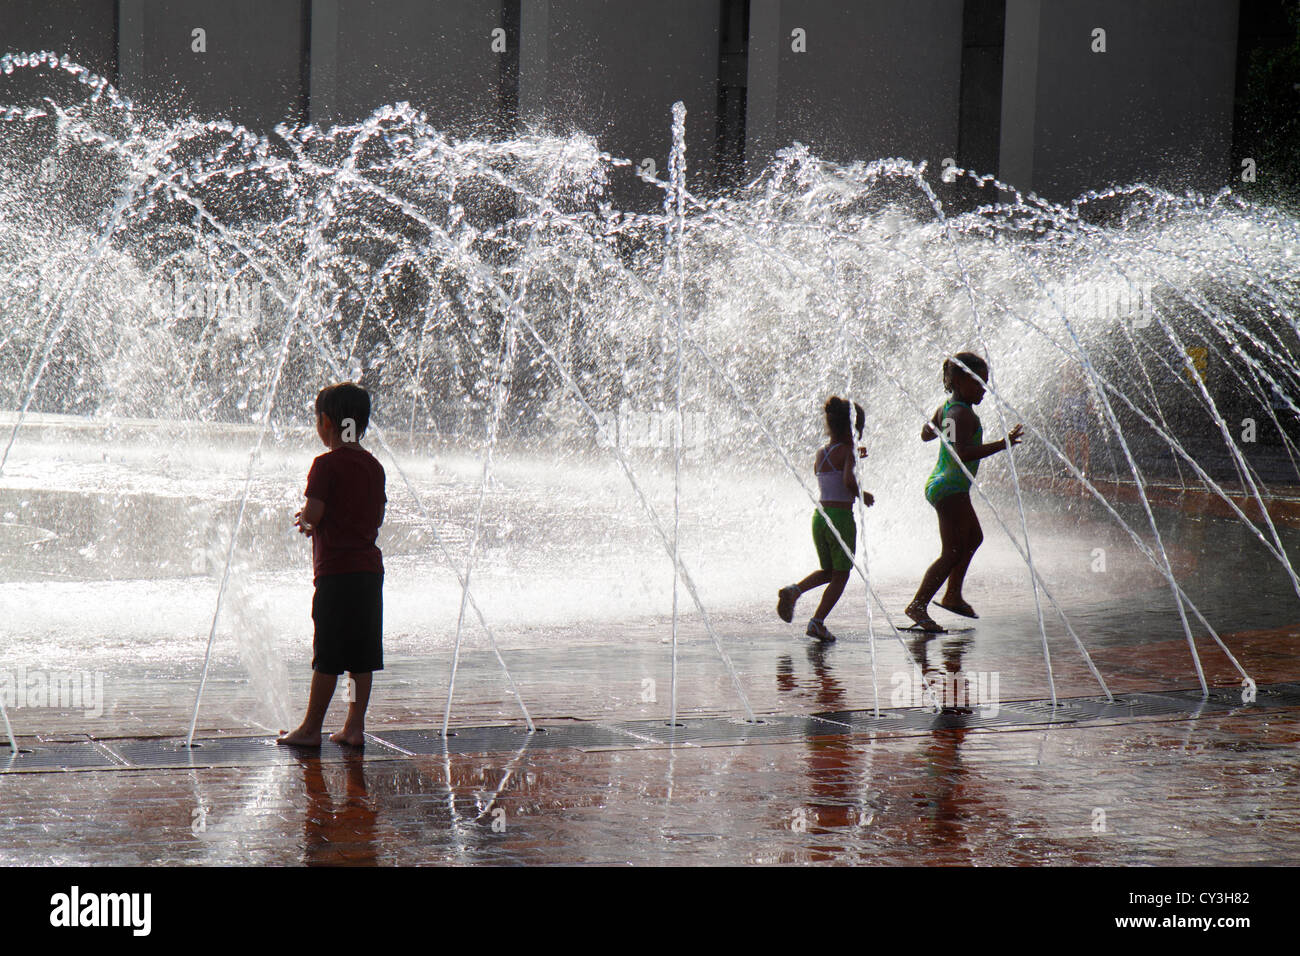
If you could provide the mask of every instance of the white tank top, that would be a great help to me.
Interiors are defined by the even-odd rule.
[[[822,464],[830,466],[830,452],[843,443],[835,443],[820,452],[815,472],[820,488],[820,500],[824,502],[832,502],[850,504],[854,501],[854,497],[845,484],[843,480],[842,470],[831,466],[829,470],[822,470]]]

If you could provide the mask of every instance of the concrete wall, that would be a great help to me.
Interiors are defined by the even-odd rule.
[[[52,51],[61,56],[65,55],[113,83],[117,78],[116,6],[113,0],[8,0],[0,4],[0,52],[25,53]],[[53,75],[47,67],[16,69],[10,74],[0,74],[0,105],[43,107],[42,99],[47,96],[58,102],[81,102],[87,89],[65,74]],[[21,134],[6,136],[4,144],[6,159],[16,165],[40,164],[43,176],[57,178],[57,160],[50,156],[56,141],[55,122],[47,120],[20,123]],[[65,201],[76,205],[79,197],[65,196]]]
[[[964,8],[959,142],[957,158],[959,165],[983,174],[995,174],[998,168],[1003,71],[1003,49],[1005,30],[1005,0],[965,0]]]
[[[64,54],[111,81],[116,79],[117,57],[116,4],[113,0],[5,0],[0,6],[0,52],[38,52],[49,50]],[[48,75],[42,77],[30,71],[16,71],[11,75],[0,77],[0,100],[5,103],[26,102],[29,96],[38,97],[49,94]]]
[[[1007,0],[1000,178],[1054,200],[1066,200],[1087,189],[1138,181],[1213,190],[1226,182],[1230,169],[1238,0]],[[1105,29],[1106,53],[1092,51],[1094,29]]]
[[[593,134],[605,151],[640,162],[650,158],[660,179],[666,178],[671,139],[671,106],[679,99],[687,106],[687,162],[689,181],[696,186],[712,180],[717,120],[720,4],[706,0],[659,0],[653,3],[631,3],[624,0],[522,0],[519,108],[525,123],[538,123],[553,131],[580,130]],[[624,169],[612,184],[615,199],[638,207],[662,203],[662,191],[644,184]]]
[[[308,0],[153,0],[119,0],[120,80],[127,93],[171,116],[229,117],[258,131],[269,131],[279,121],[303,122],[306,117],[306,85]],[[194,30],[203,30],[201,52]]]
[[[748,0],[518,0],[0,0],[0,45],[12,50],[51,47],[74,55],[165,115],[229,116],[263,132],[282,120],[352,121],[386,102],[407,99],[452,133],[510,131],[518,118],[560,132],[579,128],[595,135],[606,150],[666,171],[672,102],[681,98],[688,106],[688,166],[693,187],[715,183],[720,99],[730,113],[723,151],[738,156],[742,114],[745,171],[753,175],[770,161],[773,151],[797,139],[835,161],[900,156],[939,164],[945,156],[1055,199],[1070,199],[1084,189],[1137,180],[1214,190],[1230,176],[1238,0]],[[612,199],[635,208],[658,203],[661,195],[625,171],[617,174]],[[0,79],[1,100],[18,103],[52,90],[46,78],[17,74]],[[748,13],[748,48],[721,55],[723,14],[732,34]],[[1091,52],[1093,29],[1106,29],[1106,53]],[[792,50],[793,30],[804,30],[806,53]],[[493,29],[505,30],[505,50],[492,49]],[[195,51],[194,29],[204,29],[205,51]]]
[[[751,5],[746,159],[752,175],[769,163],[774,150],[798,140],[826,158],[838,161],[898,156],[917,161],[929,158],[932,166],[957,152],[963,37],[963,0],[753,0]],[[795,52],[794,30],[804,30],[806,52]]]
[[[369,115],[377,106],[405,100],[426,113],[435,127],[460,133],[497,131],[513,91],[503,89],[503,83],[513,85],[518,56],[518,1],[504,3],[499,0],[313,0],[311,7],[311,120],[317,123],[352,122]]]

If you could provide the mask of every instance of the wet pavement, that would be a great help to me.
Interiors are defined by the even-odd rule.
[[[699,732],[721,722],[744,728],[729,677],[707,637],[687,631],[679,664],[683,743],[664,744],[670,684],[666,646],[661,641],[512,650],[506,655],[539,727],[661,726],[660,734],[621,741],[590,737],[583,746],[530,743],[494,656],[480,649],[467,653],[458,676],[453,728],[513,724],[479,752],[462,752],[469,737],[438,754],[436,742],[447,678],[445,661],[394,658],[377,680],[370,731],[391,744],[423,727],[424,753],[409,756],[375,742],[360,756],[330,747],[320,756],[282,754],[225,767],[212,750],[193,767],[15,771],[0,776],[0,798],[8,811],[0,862],[10,864],[770,863],[1007,864],[1296,864],[1300,854],[1300,707],[1236,706],[1242,689],[1222,654],[1204,656],[1220,705],[1203,710],[1036,726],[992,725],[964,717],[945,729],[901,733],[809,723],[783,739]],[[747,642],[725,641],[756,714],[829,716],[872,707],[870,644],[859,636],[825,649],[768,622]],[[22,744],[38,752],[92,737],[140,764],[184,734],[193,686],[118,680],[100,718],[52,708],[14,710]],[[1047,691],[1040,652],[1019,628],[1023,654],[1012,654],[1003,628],[982,619],[974,632],[910,642],[931,672],[972,675],[995,668],[1003,713]],[[1186,640],[1133,637],[1094,648],[1096,663],[1117,696],[1195,687]],[[1300,626],[1224,634],[1225,640],[1262,688],[1297,678],[1294,649]],[[199,736],[248,734],[248,682],[226,674],[209,686]],[[883,709],[914,702],[901,646],[878,641],[877,675]],[[1053,666],[1061,697],[1099,693],[1086,667],[1060,654]],[[305,686],[297,679],[292,697],[300,706]]]
[[[886,743],[855,737],[831,737],[790,744],[600,752],[565,750],[334,763],[302,757],[294,765],[269,768],[11,775],[1,781],[9,808],[4,863],[232,863],[265,864],[568,863],[1209,864],[1296,863],[1300,802],[1295,754],[1300,737],[1294,717],[1282,720],[1236,717],[1012,733],[947,732]]]
[[[1297,864],[1300,855],[1300,708],[1269,688],[1300,681],[1298,584],[1268,550],[1300,554],[1292,496],[1269,502],[1277,534],[1222,519],[1220,505],[1205,496],[1152,495],[1170,570],[1257,686],[1258,704],[1243,702],[1243,678],[1192,611],[1188,615],[1213,701],[1197,708],[1198,671],[1169,586],[1119,527],[1080,498],[1030,508],[1036,568],[1053,591],[1043,602],[1051,675],[1023,562],[995,528],[991,501],[980,506],[989,537],[967,590],[979,621],[935,615],[961,631],[933,638],[894,632],[856,578],[829,622],[841,640],[824,648],[801,636],[806,603],[790,626],[772,614],[775,587],[807,572],[807,510],[772,511],[764,540],[792,543],[751,561],[755,528],[735,513],[701,509],[689,558],[727,665],[697,613],[683,614],[677,672],[680,734],[670,736],[671,623],[663,618],[671,567],[625,501],[608,496],[605,524],[619,533],[593,539],[587,499],[559,486],[569,472],[554,469],[492,511],[477,585],[521,698],[543,735],[528,737],[521,708],[480,628],[466,630],[446,749],[439,747],[459,589],[396,508],[385,599],[386,670],[377,675],[364,756],[328,747],[318,756],[281,752],[269,736],[296,721],[305,703],[310,654],[309,587],[283,513],[296,492],[297,464],[267,484],[252,524],[266,532],[235,573],[196,729],[201,748],[192,762],[177,748],[190,723],[215,588],[201,539],[157,534],[158,525],[201,526],[231,502],[223,485],[206,511],[160,495],[157,475],[130,493],[134,511],[114,499],[81,508],[84,496],[134,473],[88,462],[84,485],[47,493],[45,471],[7,489],[0,612],[7,643],[0,690],[24,695],[9,710],[24,755],[0,745],[0,864],[481,863]],[[896,623],[938,536],[908,512],[874,508],[868,541],[874,587]],[[471,515],[478,465],[425,479],[450,517],[439,521],[458,553]],[[915,666],[942,679],[968,713],[923,719]],[[1110,490],[1128,524],[1146,534],[1146,515],[1117,488]],[[147,542],[151,578],[117,562]],[[39,534],[52,514],[79,533],[48,541]],[[1105,688],[1059,621],[1054,601],[1066,612]],[[1052,690],[1078,719],[1050,722]],[[1126,704],[1078,716],[1108,690]],[[1185,692],[1178,707],[1156,706],[1154,695]],[[1005,519],[1016,523],[1015,500],[996,499]],[[59,680],[80,692],[75,702],[53,692]],[[337,699],[326,729],[337,727],[343,707]],[[64,481],[83,474],[59,464]]]

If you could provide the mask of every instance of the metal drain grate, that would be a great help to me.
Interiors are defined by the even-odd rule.
[[[293,763],[302,756],[317,756],[317,751],[279,746],[273,737],[228,737],[196,739],[197,748],[187,749],[184,739],[117,740],[106,742],[107,747],[130,767],[169,768],[239,766],[260,766]],[[364,754],[365,758],[399,757],[401,752],[372,739],[362,752],[344,748],[325,740],[319,752],[320,759],[330,761],[343,760],[351,756]]]
[[[916,736],[947,729],[988,729],[1077,723],[1097,720],[1166,717],[1193,719],[1203,715],[1264,713],[1281,708],[1300,708],[1300,683],[1259,686],[1255,703],[1243,706],[1239,688],[1216,689],[1203,698],[1199,690],[1124,694],[1111,701],[1096,697],[1060,699],[1055,707],[1048,701],[1011,701],[992,707],[952,708],[936,714],[922,708],[823,712],[806,715],[764,715],[754,722],[724,717],[679,717],[680,727],[669,727],[663,719],[619,722],[560,721],[531,734],[522,725],[461,727],[445,740],[436,729],[389,730],[370,735],[366,748],[360,752],[325,742],[319,752],[277,746],[272,737],[228,737],[200,739],[196,750],[187,749],[181,739],[137,739],[34,743],[14,756],[0,745],[0,773],[129,768],[185,768],[287,765],[308,756],[332,762],[359,755],[368,760],[455,753],[520,752],[526,749],[629,749],[675,745],[733,745],[879,733],[894,736]]]
[[[182,768],[206,766],[231,766],[260,765],[293,762],[293,753],[289,749],[276,745],[273,738],[210,738],[194,741],[198,746],[192,750],[186,747],[184,739],[154,739],[109,741],[106,745],[129,766],[157,768]]]
[[[1243,703],[1241,691],[1212,691],[1204,698],[1199,690],[1188,690],[1158,695],[1178,704],[1181,709],[1196,713],[1226,712],[1248,706]]]
[[[1000,705],[996,707],[988,706],[978,706],[958,709],[948,708],[937,714],[923,712],[923,716],[929,720],[929,730],[994,728],[1021,725],[1025,722],[1025,717],[1020,714],[1008,711]],[[922,717],[917,717],[917,722],[921,723]]]
[[[1243,710],[1253,706],[1274,707],[1300,706],[1300,684],[1280,684],[1259,687],[1256,691],[1256,701],[1252,704],[1246,704],[1243,699],[1243,689],[1221,689],[1211,690],[1208,697],[1203,698],[1200,691],[1193,689],[1152,696],[1161,696],[1180,701],[1189,710],[1195,710],[1198,704],[1205,708],[1221,710]]]
[[[1164,716],[1172,714],[1188,713],[1194,709],[1185,702],[1172,697],[1152,694],[1115,695],[1113,703],[1103,698],[1090,698],[1074,699],[1067,701],[1068,706],[1094,718],[1122,718]]]
[[[1073,723],[1097,717],[1090,712],[1072,707],[1070,701],[1059,701],[1055,707],[1048,701],[1016,701],[1000,704],[1000,713],[1006,715],[1007,720],[1021,725],[1030,724],[1056,724]]]
[[[427,756],[439,755],[445,752],[457,754],[491,751],[515,751],[527,748],[539,748],[551,745],[553,737],[547,729],[539,728],[540,732],[530,735],[526,727],[500,726],[488,727],[454,728],[451,736],[443,738],[438,730],[387,730],[378,738],[412,755]]]
[[[1257,688],[1260,694],[1278,702],[1277,706],[1300,706],[1300,683],[1285,683],[1287,684],[1268,685]]]
[[[909,722],[905,711],[882,709],[877,717],[874,710],[827,712],[814,715],[817,720],[824,722],[830,722],[842,728],[839,732],[865,733],[874,732],[897,732],[914,728]]]
[[[0,772],[24,772],[58,770],[99,769],[109,769],[122,766],[90,741],[20,744],[20,753],[12,755],[8,746],[0,747]]]
[[[662,743],[705,745],[723,743],[742,744],[758,740],[795,739],[836,733],[835,729],[824,722],[800,716],[760,715],[754,723],[739,718],[694,718],[687,716],[678,716],[679,727],[669,727],[666,721],[641,721],[619,725],[641,735]]]

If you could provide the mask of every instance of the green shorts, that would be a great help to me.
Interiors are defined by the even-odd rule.
[[[853,557],[856,547],[856,529],[852,507],[824,507],[831,524],[843,540],[843,547],[819,510],[814,512],[812,523],[812,534],[821,569],[829,571],[851,571],[853,564]]]

